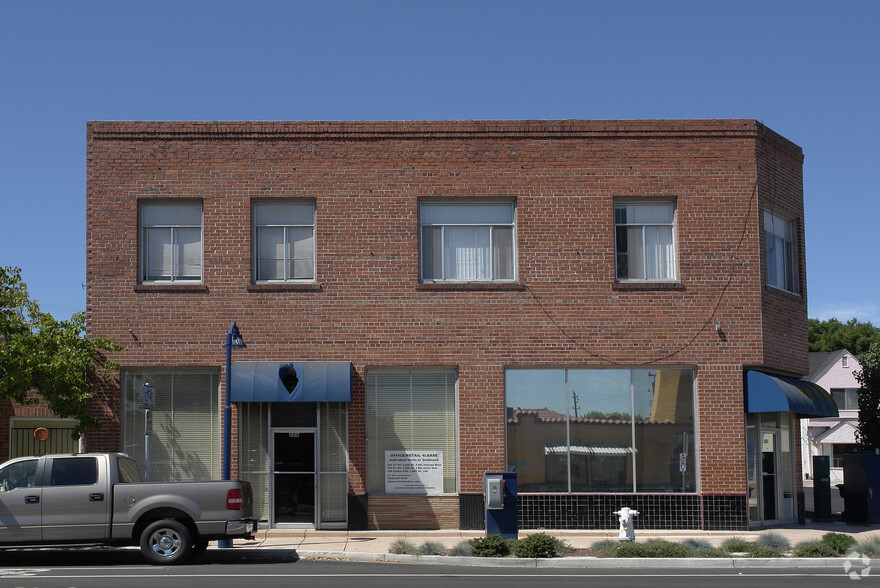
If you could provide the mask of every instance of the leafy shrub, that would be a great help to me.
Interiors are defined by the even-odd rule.
[[[497,534],[493,534],[485,537],[471,539],[470,543],[473,551],[473,555],[479,557],[501,557],[509,555],[510,551],[510,544]]]
[[[677,543],[663,540],[657,540],[646,543],[647,557],[671,558],[690,557],[694,549],[681,543]]]
[[[695,550],[699,550],[714,549],[714,548],[709,541],[704,539],[689,538],[682,541],[682,544],[691,548]]]
[[[813,540],[800,543],[794,547],[793,553],[795,557],[808,558],[837,557],[839,556],[838,552],[829,545],[818,540]]]
[[[411,542],[405,539],[398,539],[393,542],[389,548],[389,552],[393,554],[413,554],[416,550],[416,546]]]
[[[648,557],[648,549],[645,543],[627,542],[619,542],[615,551],[615,557]]]
[[[781,552],[788,551],[791,549],[790,543],[786,537],[779,533],[770,531],[772,532],[766,532],[759,535],[756,541],[757,545],[762,547],[776,550]]]
[[[630,542],[620,542],[616,550],[616,557],[665,558],[673,558],[688,557],[692,555],[694,550],[691,547],[678,543],[655,539],[644,543]]]
[[[751,543],[747,553],[749,557],[758,558],[777,558],[782,556],[782,551],[774,548],[761,545],[757,543]]]
[[[419,546],[418,549],[414,552],[418,555],[444,555],[448,552],[445,546],[437,542],[428,541]]]
[[[617,549],[620,544],[619,540],[605,539],[596,542],[591,545],[590,549],[597,552],[602,555],[608,557],[617,557]]]
[[[821,539],[821,543],[828,545],[840,555],[845,555],[849,553],[857,543],[856,539],[852,536],[839,533],[825,533]]]
[[[748,553],[752,549],[753,543],[741,538],[733,537],[726,540],[722,543],[721,548],[725,553]]]
[[[536,533],[523,538],[516,542],[511,550],[516,557],[523,558],[548,558],[557,557],[566,547],[564,542],[544,533]]]
[[[687,540],[677,543],[659,539],[652,539],[643,543],[629,542],[619,542],[611,540],[605,540],[594,543],[590,548],[607,557],[673,558],[695,557],[704,558],[713,558],[722,557],[726,555],[722,550],[715,548],[706,540]]]
[[[473,550],[472,546],[470,542],[465,540],[460,542],[448,550],[448,555],[453,556],[473,556]]]
[[[872,537],[872,538],[864,540],[858,543],[854,550],[860,553],[863,557],[874,558],[880,558],[880,538],[876,537]]]

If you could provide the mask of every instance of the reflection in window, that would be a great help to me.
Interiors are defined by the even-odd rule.
[[[35,482],[37,463],[37,459],[21,461],[10,464],[0,470],[0,492],[8,492],[16,488],[23,487],[27,488],[35,486]]]
[[[695,492],[693,371],[688,369],[599,370],[595,369],[518,369],[506,371],[506,392],[508,469],[518,472],[518,489],[523,492]]]

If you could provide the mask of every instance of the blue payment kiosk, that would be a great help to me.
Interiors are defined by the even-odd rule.
[[[497,534],[506,539],[518,539],[517,474],[514,472],[484,473],[484,491],[486,514],[486,535]]]

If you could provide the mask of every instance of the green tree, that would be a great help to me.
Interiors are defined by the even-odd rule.
[[[867,351],[861,354],[860,359],[863,369],[855,374],[860,386],[858,395],[859,413],[859,421],[856,439],[860,449],[871,451],[880,447],[880,343],[876,342]]]
[[[871,322],[862,323],[853,318],[844,323],[835,318],[822,321],[815,319],[808,319],[808,330],[809,352],[830,352],[845,349],[858,356],[867,351],[874,342],[880,343],[880,328],[873,326]]]
[[[98,429],[102,423],[88,411],[88,401],[101,383],[112,381],[118,366],[107,359],[105,353],[122,349],[111,339],[85,337],[85,312],[75,313],[70,320],[60,321],[41,311],[37,302],[31,299],[19,268],[0,266],[0,400],[9,400],[22,405],[38,404],[43,399],[51,411],[60,417],[72,417],[78,420],[74,434],[79,437],[86,429]]]

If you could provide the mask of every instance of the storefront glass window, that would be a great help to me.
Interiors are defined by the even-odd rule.
[[[696,480],[694,446],[694,388],[693,371],[689,369],[611,370],[585,369],[509,369],[506,373],[507,449],[508,469],[518,472],[518,489],[522,492],[694,492]]]
[[[155,408],[150,411],[152,421],[149,450],[149,481],[188,481],[218,479],[220,474],[220,454],[219,373],[215,371],[163,371],[125,372],[123,451],[137,461],[142,473],[146,473],[145,431],[146,423],[143,401],[143,385],[147,381],[155,391]]]
[[[368,492],[378,494],[431,494],[454,493],[456,489],[456,461],[455,397],[456,371],[447,369],[417,370],[374,369],[367,373],[368,445]]]

